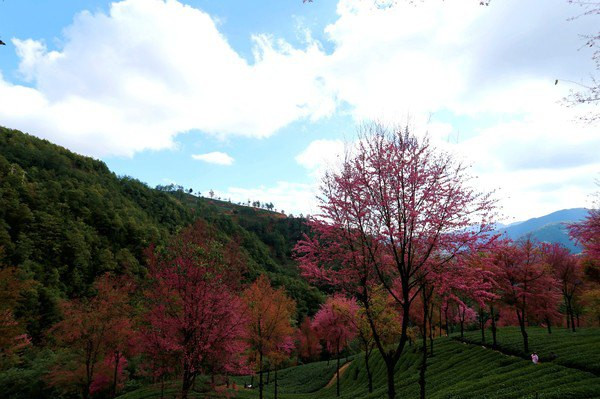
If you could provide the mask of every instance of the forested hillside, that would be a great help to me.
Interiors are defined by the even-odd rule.
[[[206,219],[228,240],[235,240],[240,246],[247,264],[246,279],[253,280],[261,273],[267,273],[275,285],[285,285],[288,292],[298,303],[299,317],[314,311],[321,300],[321,294],[300,278],[290,260],[290,250],[304,227],[302,219],[287,218],[276,213],[195,197],[180,190],[164,191],[153,189],[133,178],[116,176],[103,162],[78,155],[51,143],[11,129],[0,128],[0,265],[17,267],[19,272],[36,281],[20,306],[18,316],[27,320],[27,331],[36,343],[42,338],[44,330],[60,318],[56,305],[59,298],[88,296],[92,294],[92,284],[95,278],[108,271],[143,279],[146,272],[145,250],[152,244],[162,245],[169,236],[198,218]]]

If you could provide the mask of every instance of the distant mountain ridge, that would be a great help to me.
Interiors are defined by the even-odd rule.
[[[508,238],[515,240],[530,234],[535,239],[542,242],[559,243],[565,246],[575,253],[581,252],[581,248],[577,246],[575,242],[570,239],[567,227],[568,224],[583,220],[588,214],[587,208],[572,208],[561,210],[539,217],[520,222],[516,222],[508,225],[499,227],[497,231],[504,234]]]

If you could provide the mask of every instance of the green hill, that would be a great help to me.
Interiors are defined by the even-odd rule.
[[[567,366],[561,363],[562,353],[553,361],[544,358],[543,351],[541,364],[535,365],[529,360],[495,351],[478,345],[460,342],[452,338],[443,337],[435,340],[434,355],[428,359],[427,380],[427,397],[432,399],[467,398],[600,398],[600,378],[594,373]],[[335,398],[335,385],[324,388],[334,373],[333,363],[317,362],[280,371],[278,381],[280,399],[314,398],[319,399]],[[374,355],[372,366],[374,373],[374,393],[367,393],[367,379],[362,355],[350,359],[351,363],[341,378],[341,398],[365,399],[386,398],[386,381],[385,366],[378,355]],[[600,329],[582,330],[581,334],[573,334],[565,330],[557,329],[550,341],[544,336],[548,333],[542,328],[530,328],[532,345],[544,347],[548,342],[553,342],[566,348],[570,347],[573,355],[583,359],[600,355]],[[417,348],[413,346],[407,348],[396,369],[397,398],[419,398],[418,369],[420,354],[415,352]],[[142,399],[155,397],[156,389],[146,388],[121,396],[122,399]],[[251,399],[258,397],[258,390],[239,388],[235,397]],[[520,335],[514,328],[500,329],[499,336],[509,340],[519,339]],[[265,398],[273,398],[273,377],[271,373],[271,383],[267,385]],[[242,385],[249,380],[246,376],[237,379],[238,385]]]
[[[131,274],[143,279],[146,270],[144,251],[152,243],[160,245],[171,235],[197,218],[203,218],[218,229],[226,238],[239,242],[249,264],[245,279],[252,280],[260,273],[267,273],[275,285],[283,285],[298,303],[299,317],[314,311],[322,299],[322,294],[299,277],[291,258],[291,248],[305,228],[302,219],[285,217],[281,214],[193,196],[178,188],[156,190],[131,177],[114,175],[103,162],[76,154],[61,147],[18,131],[0,127],[0,266],[14,266],[39,283],[21,307],[19,316],[28,320],[28,332],[36,342],[41,340],[44,330],[58,319],[56,305],[58,298],[90,295],[93,279],[107,271]]]

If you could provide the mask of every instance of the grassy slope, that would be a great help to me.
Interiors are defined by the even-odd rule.
[[[600,398],[600,378],[593,374],[551,362],[543,362],[537,365],[519,357],[511,356],[476,345],[463,343],[449,338],[436,339],[434,349],[435,356],[429,359],[427,375],[427,397],[432,399],[455,398]],[[281,399],[318,399],[335,398],[335,385],[329,388],[315,390],[325,386],[333,374],[332,367],[327,368],[326,361],[280,370],[279,389]],[[372,364],[375,390],[371,395],[366,391],[367,379],[362,356],[357,356],[343,375],[341,383],[342,398],[371,399],[386,397],[385,367],[379,356],[375,355]],[[419,354],[414,352],[415,348],[408,347],[397,368],[397,398],[418,398],[418,374]],[[593,356],[600,353],[600,345],[594,344],[600,337],[600,330],[595,329],[574,337],[565,335],[559,340],[571,342],[572,352],[584,350],[580,356]],[[258,390],[243,390],[237,391],[237,398],[258,398]],[[509,328],[501,330],[501,334],[509,340],[519,332]],[[531,328],[532,342],[541,337],[543,330]],[[273,398],[274,383],[270,383],[266,388],[265,398]],[[151,396],[136,395],[126,397],[140,399]],[[579,345],[584,341],[589,343],[584,347]]]
[[[548,334],[547,329],[537,328],[528,328],[530,352],[537,352],[542,362],[547,362],[554,358],[553,363],[592,372],[600,376],[600,334],[598,328],[581,328],[575,333],[563,328],[554,328],[552,334]],[[523,353],[523,343],[521,334],[518,327],[505,327],[500,330],[497,336],[499,351],[525,357],[531,355]],[[473,331],[465,334],[466,341],[481,344],[481,331]],[[486,330],[486,344],[491,344],[491,332]]]

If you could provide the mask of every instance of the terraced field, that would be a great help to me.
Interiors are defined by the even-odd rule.
[[[566,328],[554,328],[550,335],[545,328],[531,327],[527,329],[529,340],[530,352],[537,352],[541,362],[551,361],[557,364],[592,372],[600,377],[600,330],[596,328],[580,328],[574,333]],[[518,327],[506,327],[499,330],[497,335],[498,349],[506,353],[529,358],[530,353],[524,353],[522,336]],[[465,340],[472,343],[481,344],[481,335],[479,331],[465,333]],[[486,331],[486,339],[485,344],[492,345],[491,331]]]
[[[435,339],[434,356],[429,359],[427,374],[427,397],[432,399],[469,398],[556,398],[600,398],[600,378],[593,373],[559,364],[558,359],[563,358],[560,341],[574,339],[570,345],[572,355],[569,359],[576,359],[575,352],[584,349],[588,351],[579,353],[580,357],[597,356],[600,350],[596,340],[600,337],[600,330],[590,330],[575,338],[566,335],[558,340],[551,350],[559,355],[556,362],[543,361],[537,365],[520,357],[508,355],[478,345],[459,342],[451,338]],[[279,399],[331,399],[335,398],[335,385],[324,389],[336,370],[333,361],[328,367],[326,362],[316,362],[279,371]],[[372,362],[375,390],[371,395],[367,391],[367,378],[363,359],[360,355],[353,358],[341,381],[341,398],[372,399],[386,397],[385,367],[379,356],[374,355]],[[409,347],[398,364],[396,372],[397,398],[418,398],[418,367],[420,358],[414,347]],[[253,399],[258,397],[258,390],[241,388],[235,393],[238,398]],[[147,389],[146,394],[135,390],[136,396],[122,396],[121,399],[139,399],[153,397]],[[265,390],[265,398],[274,398],[273,374]],[[509,344],[514,333],[510,328],[501,331]],[[542,345],[537,342],[538,333],[532,333],[532,345]],[[249,379],[241,377],[237,379],[239,387]],[[567,362],[566,354],[561,361]]]

